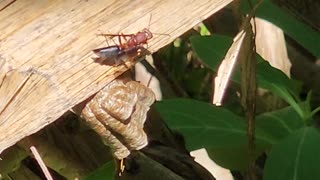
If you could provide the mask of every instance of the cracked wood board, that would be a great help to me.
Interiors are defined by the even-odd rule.
[[[182,0],[157,0],[153,1],[141,0],[107,1],[89,0],[51,1],[37,1],[19,0],[12,3],[0,12],[0,27],[1,31],[0,38],[0,153],[23,138],[36,132],[54,121],[71,108],[94,94],[107,84],[125,71],[127,67],[123,65],[116,67],[102,65],[93,61],[92,49],[106,46],[105,38],[95,35],[101,31],[108,33],[134,33],[149,26],[150,15],[152,15],[149,29],[153,32],[167,34],[171,36],[156,36],[148,42],[148,51],[153,52],[166,45],[203,20],[227,5],[232,0],[210,0],[204,1]],[[4,7],[9,1],[2,1],[0,7]],[[135,62],[127,62],[126,66],[131,67]]]

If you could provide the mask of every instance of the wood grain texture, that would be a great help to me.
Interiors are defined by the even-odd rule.
[[[156,0],[152,1],[142,0],[105,1],[97,0],[39,1],[17,0],[0,12],[0,146],[0,153],[5,149],[23,138],[36,132],[54,121],[66,111],[95,93],[127,69],[123,64],[117,67],[106,66],[96,63],[92,60],[93,54],[91,49],[106,46],[105,39],[96,35],[100,31],[110,33],[134,33],[148,26],[151,13],[152,17],[149,29],[153,32],[169,34],[170,36],[155,36],[149,41],[148,50],[153,53],[203,20],[228,4],[232,0],[205,0],[201,1],[185,0]],[[135,62],[128,62],[126,66],[131,67]]]

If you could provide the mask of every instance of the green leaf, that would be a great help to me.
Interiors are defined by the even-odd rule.
[[[214,35],[210,36],[192,36],[190,39],[192,46],[198,57],[202,60],[205,65],[211,69],[211,70],[216,71],[225,55],[227,52],[233,41],[230,37],[226,36],[218,35]]]
[[[169,125],[169,126],[182,132],[190,143],[189,146],[192,149],[203,147],[204,145],[209,146],[220,147],[233,146],[237,144],[241,144],[246,143],[246,125],[243,118],[234,114],[230,111],[221,107],[214,106],[210,104],[190,99],[172,99],[161,101],[156,104],[157,109]],[[257,134],[257,140],[266,144],[271,144],[273,141],[261,135]]]
[[[183,83],[182,85],[185,90],[193,97],[195,96],[193,95],[198,95],[202,89],[205,77],[206,77],[207,73],[207,69],[201,68],[198,69],[194,68],[193,71],[186,73],[184,79],[183,78]]]
[[[280,70],[271,66],[269,62],[265,60],[259,55],[257,55],[257,62],[258,60],[257,69],[257,76],[258,82],[260,86],[266,89],[270,89],[271,90],[276,88],[273,86],[281,87],[281,89],[285,89],[291,94],[296,94],[296,88],[292,82],[288,77],[286,74],[285,74]],[[276,91],[278,90],[273,90]]]
[[[296,101],[298,95],[298,91],[293,81],[288,78],[283,72],[273,67],[259,55],[257,55],[257,82],[259,86],[268,90],[272,92],[282,98],[287,102],[298,112],[299,116],[303,118],[307,116],[301,108]],[[197,36],[190,38],[192,45],[197,54],[202,60],[212,71],[216,72],[219,65],[227,52],[229,47],[231,46],[232,40],[230,37],[224,36],[214,35],[205,37]],[[240,83],[239,74],[236,68],[235,76],[233,76],[233,81]]]
[[[295,18],[274,4],[269,0],[264,0],[256,11],[256,16],[271,22],[279,27],[288,35],[295,40],[301,45],[307,49],[315,56],[320,59],[320,33],[314,30],[310,27]],[[249,5],[248,5],[247,1],[242,1],[242,8],[245,13],[250,11]],[[257,2],[255,0],[251,2]]]
[[[210,35],[210,32],[206,26],[202,23],[200,25],[200,34],[203,36]]]
[[[264,171],[264,180],[281,180],[286,179],[303,180],[320,179],[320,173],[319,169],[320,155],[319,156],[320,148],[320,134],[315,128],[311,127],[305,127],[293,133],[278,144],[274,146],[272,150],[267,159]]]
[[[260,88],[261,87],[271,91],[272,92],[282,98],[294,108],[299,115],[300,117],[304,118],[305,116],[304,112],[298,104],[295,99],[297,99],[298,95],[297,89],[292,81],[281,71],[273,67],[268,63],[270,62],[265,61],[261,56],[257,55],[258,60],[257,71],[257,82]]]
[[[201,58],[205,65],[207,65],[212,71],[216,72],[221,62],[225,56],[228,50],[232,43],[232,38],[226,36],[214,35],[212,36],[194,36],[190,38],[193,47],[197,54],[199,58]],[[259,55],[257,55],[257,77],[259,85],[260,86],[269,90],[271,90],[278,95],[282,96],[280,97],[290,96],[290,94],[297,94],[296,88],[291,80],[281,71],[273,67],[265,60]]]
[[[246,168],[248,158],[246,149],[247,147],[246,124],[244,119],[234,114],[230,111],[221,107],[217,107],[206,103],[189,99],[177,99],[173,100],[168,100],[156,103],[156,107],[158,111],[171,128],[176,129],[183,134],[187,141],[187,146],[192,150],[205,147],[212,158],[218,161],[219,164],[230,169],[238,169],[242,170]],[[257,155],[273,143],[273,139],[270,139],[257,129],[256,134],[256,141],[258,150]],[[233,151],[234,148],[238,149],[240,151]],[[235,156],[229,156],[231,152]]]
[[[241,145],[236,145],[232,147],[212,148],[206,148],[209,155],[211,159],[222,167],[233,170],[245,171],[247,169],[249,161],[249,156],[247,146],[247,144],[243,144]],[[261,153],[265,151],[267,147],[265,146],[258,145],[256,148],[254,157],[257,158]]]
[[[99,168],[97,169],[88,176],[87,175],[86,180],[103,180],[101,179],[108,180],[113,180],[115,176],[115,166],[114,161],[109,161],[109,162],[105,164]]]
[[[256,128],[260,130],[258,131],[264,132],[264,133],[268,138],[273,140],[273,144],[275,144],[282,140],[284,138],[291,134],[296,130],[301,128],[304,127],[304,123],[300,116],[297,113],[291,106],[275,111],[263,113],[256,117]]]

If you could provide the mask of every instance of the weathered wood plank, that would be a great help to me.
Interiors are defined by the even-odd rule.
[[[117,76],[126,70],[125,66],[112,67],[94,63],[91,57],[93,56],[92,49],[105,46],[104,38],[96,36],[99,31],[115,33],[121,32],[128,33],[134,33],[148,26],[150,14],[152,14],[150,29],[153,32],[169,34],[171,36],[156,36],[151,40],[147,49],[153,53],[203,20],[228,4],[231,0],[210,0],[204,1],[182,0],[157,0],[153,1],[141,0],[106,1],[98,0],[38,1],[18,0],[0,12],[0,146],[0,153],[5,149],[25,137],[36,132],[54,121],[66,111],[98,91]],[[127,67],[135,64],[128,62]]]

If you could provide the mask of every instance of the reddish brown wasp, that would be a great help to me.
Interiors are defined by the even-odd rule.
[[[119,45],[122,49],[130,48],[147,44],[147,41],[151,39],[154,36],[148,28],[144,28],[143,30],[135,34],[122,34],[124,33],[118,34],[100,34],[98,35],[105,36],[114,37],[118,37]],[[122,39],[126,41],[122,43]]]
[[[93,51],[99,58],[100,61],[104,61],[113,60],[115,65],[121,64],[121,63],[126,61],[126,59],[134,58],[135,56],[139,56],[142,50],[143,49],[144,49],[143,45],[146,44],[148,40],[152,38],[152,34],[149,30],[145,28],[144,30],[139,32],[135,34],[121,34],[117,35],[109,34],[102,34],[100,35],[107,36],[118,36],[119,44],[120,45],[115,45],[101,48],[95,49]],[[122,37],[126,42],[121,42]]]
[[[145,49],[143,46],[148,44],[148,40],[150,40],[153,36],[153,35],[149,29],[150,28],[144,28],[143,30],[138,32],[134,34],[122,34],[124,33],[116,34],[102,34],[104,33],[99,34],[100,36],[109,37],[118,37],[118,40],[119,44],[111,46],[101,48],[92,50],[94,53],[100,57],[95,60],[105,61],[103,62],[107,63],[113,63],[108,61],[114,61],[113,64],[117,65],[128,60],[136,57],[140,55],[141,51]],[[150,14],[149,25],[150,26],[151,17],[152,17]],[[158,34],[161,35],[167,35],[165,34]]]
[[[124,33],[116,34],[102,34],[104,33],[98,34],[101,36],[114,38],[112,37],[118,37],[119,46],[123,49],[132,48],[136,46],[140,46],[147,45],[148,43],[147,41],[154,37],[153,36],[153,35],[149,29],[152,16],[153,15],[150,15],[149,24],[148,23],[148,28],[144,28],[143,30],[138,32],[134,34],[122,34]],[[125,42],[122,41],[124,40]]]

